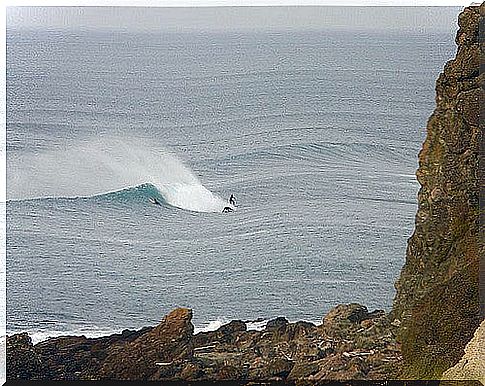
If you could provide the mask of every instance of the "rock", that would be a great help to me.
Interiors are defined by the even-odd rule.
[[[140,380],[159,379],[169,377],[175,372],[174,366],[166,365],[159,365],[159,363],[166,364],[175,363],[191,357],[193,350],[191,343],[193,333],[192,314],[191,309],[179,308],[167,315],[157,327],[120,347],[111,348],[101,368],[99,378],[104,379],[129,380]]]
[[[376,319],[381,318],[385,316],[385,311],[383,310],[375,310],[367,314],[366,318],[369,319]]]
[[[266,380],[285,379],[291,371],[294,364],[294,362],[286,358],[275,357],[271,356],[266,356],[263,358],[257,358],[250,363],[249,373],[247,378],[251,380]]]
[[[329,357],[319,362],[319,371],[310,379],[319,380],[329,379],[348,380],[358,380],[365,379],[368,367],[365,361],[359,357],[347,358],[342,354],[338,354]]]
[[[299,321],[295,323],[288,324],[285,329],[285,333],[283,335],[284,339],[290,341],[295,340],[302,339],[306,336],[315,332],[317,327],[312,323],[304,321]]]
[[[180,374],[180,378],[186,380],[195,380],[203,377],[204,376],[204,372],[202,368],[203,367],[196,363],[188,363],[183,368]]]
[[[229,323],[220,327],[217,331],[201,332],[194,336],[193,341],[194,347],[197,347],[215,344],[221,344],[225,343],[230,344],[234,343],[237,340],[241,333],[245,332],[247,329],[246,323],[238,320],[234,320]]]
[[[483,384],[485,384],[485,322],[484,320],[476,331],[473,338],[467,345],[465,349],[465,353],[461,360],[453,367],[444,372],[442,378],[444,380],[475,380],[479,381]]]
[[[67,336],[52,338],[46,341],[36,344],[34,348],[41,358],[49,374],[49,379],[67,380],[90,379],[95,379],[98,375],[102,364],[108,353],[108,348],[116,347],[132,341],[145,333],[151,331],[152,327],[146,327],[137,331],[129,330],[125,330],[120,334],[113,334],[109,336],[96,338],[87,338],[83,336]]]
[[[456,37],[458,48],[455,59],[448,62],[436,83],[436,108],[427,123],[427,135],[419,156],[419,167],[416,174],[421,187],[418,194],[418,210],[414,232],[408,243],[406,262],[396,283],[396,293],[391,318],[400,321],[398,339],[402,343],[403,365],[401,377],[416,379],[439,379],[443,371],[455,364],[461,357],[465,346],[480,323],[479,312],[478,269],[479,256],[485,252],[483,246],[479,246],[479,155],[480,137],[478,109],[479,101],[483,96],[479,78],[479,7],[466,7],[459,17],[460,28]]]
[[[82,380],[113,379],[206,381],[211,380],[247,380],[260,381],[265,380],[312,379],[318,372],[328,378],[349,377],[351,373],[360,377],[364,374],[380,380],[390,373],[385,367],[386,356],[397,354],[386,315],[379,316],[381,312],[371,313],[372,328],[365,330],[357,323],[347,320],[338,331],[336,322],[330,334],[321,334],[318,327],[308,322],[289,323],[283,318],[276,319],[264,331],[247,331],[245,322],[233,321],[212,332],[198,334],[194,337],[190,309],[177,309],[166,316],[158,326],[99,338],[89,339],[83,336],[52,338],[33,347],[27,334],[10,340],[10,352],[17,353],[14,358],[22,358],[22,350],[28,352],[28,357],[42,365],[24,376],[46,379]],[[328,369],[324,363],[333,364]],[[375,370],[364,373],[371,367]],[[352,306],[349,311],[358,309]]]
[[[366,319],[361,322],[361,325],[362,327],[367,329],[373,326],[374,325],[374,321],[371,319]]]
[[[368,318],[369,313],[366,307],[356,303],[348,304],[347,305],[341,304],[337,306],[330,310],[323,320],[324,326],[330,326],[344,322],[359,323],[363,320]]]
[[[274,358],[269,362],[267,367],[268,371],[269,378],[274,377],[280,377],[284,379],[289,375],[294,365],[294,362],[284,358]]]
[[[40,357],[35,351],[31,339],[26,332],[6,337],[6,372],[8,380],[39,380],[47,378],[46,370],[44,367]]]
[[[305,379],[319,372],[320,368],[320,364],[324,360],[316,360],[318,361],[304,362],[298,362],[294,364],[290,373],[287,378],[289,381],[294,380]]]
[[[217,331],[221,335],[230,335],[239,332],[243,332],[247,330],[247,326],[245,325],[247,324],[242,321],[238,320],[234,320],[229,323],[220,327]]]
[[[97,347],[92,340],[90,340],[83,336],[70,336],[68,337],[60,337],[51,339],[45,342],[41,342],[35,346],[36,352],[42,357],[45,364],[49,369],[51,375],[50,378],[60,380],[76,380],[86,369],[99,370],[100,366],[100,358],[105,358],[100,353],[104,348]]]
[[[269,331],[276,330],[282,327],[284,327],[289,323],[287,319],[283,317],[278,317],[278,318],[268,321],[267,326],[266,324],[265,330]]]
[[[274,343],[284,341],[288,342],[289,341],[297,340],[302,338],[306,335],[316,330],[316,326],[309,322],[300,321],[295,323],[290,323],[284,318],[278,318],[274,320],[269,322],[268,321],[269,326],[267,325],[264,331],[271,333],[271,338]]]
[[[223,365],[217,372],[215,378],[217,380],[235,380],[240,379],[242,371],[239,367],[237,367],[230,365]]]

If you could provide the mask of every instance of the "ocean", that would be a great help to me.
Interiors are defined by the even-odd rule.
[[[427,119],[434,108],[434,83],[443,66],[455,54],[453,31],[443,33],[379,32],[323,29],[310,31],[140,32],[97,30],[7,30],[7,334],[27,330],[36,342],[51,336],[70,334],[99,335],[156,324],[174,307],[192,307],[196,330],[214,328],[232,319],[251,320],[284,316],[291,321],[304,320],[319,323],[326,312],[337,304],[359,302],[372,309],[390,310],[395,292],[394,283],[404,262],[406,244],[413,231],[419,185],[414,177]],[[221,213],[232,193],[238,202],[233,213]]]

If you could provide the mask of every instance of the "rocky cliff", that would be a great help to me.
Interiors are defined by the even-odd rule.
[[[472,337],[480,322],[479,289],[479,256],[483,254],[483,245],[479,245],[479,149],[480,143],[479,114],[480,98],[484,97],[480,85],[484,78],[479,76],[479,7],[468,7],[459,16],[459,30],[456,37],[458,47],[456,58],[448,62],[436,83],[436,108],[427,123],[427,136],[419,156],[419,167],[416,174],[421,187],[418,196],[418,209],[415,222],[415,231],[408,243],[405,265],[396,284],[397,293],[392,315],[402,322],[399,334],[404,362],[403,378],[439,378],[445,370],[459,361],[466,344]]]

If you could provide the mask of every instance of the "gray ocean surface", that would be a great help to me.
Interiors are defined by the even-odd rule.
[[[199,329],[234,319],[248,320],[284,316],[291,320],[319,321],[328,310],[339,303],[360,302],[371,309],[390,309],[394,295],[394,283],[404,262],[406,243],[413,231],[418,185],[414,175],[427,119],[434,108],[434,83],[445,62],[455,55],[452,32],[422,34],[331,30],[294,32],[146,33],[106,31],[8,30],[7,43],[7,332],[28,331],[40,340],[50,335],[84,333],[93,335],[156,324],[171,309],[182,306],[194,309],[194,323]],[[234,213],[221,214],[231,192],[238,199]],[[162,205],[149,203],[154,196]]]

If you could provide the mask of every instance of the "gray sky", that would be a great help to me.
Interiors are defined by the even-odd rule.
[[[187,31],[202,30],[206,31],[251,30],[286,30],[331,28],[386,29],[393,30],[410,29],[420,32],[440,31],[453,32],[457,29],[457,15],[463,7],[337,7],[333,6],[267,7],[207,7],[187,8],[165,7],[7,7],[7,28],[26,28],[113,29],[155,31]]]

